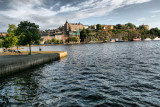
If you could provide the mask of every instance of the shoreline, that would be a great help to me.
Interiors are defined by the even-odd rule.
[[[47,44],[35,45],[31,45],[31,47],[42,46],[53,46],[66,45],[76,45],[89,44],[93,44],[106,43],[120,43],[122,42],[116,41],[118,42],[108,42],[98,41],[94,41],[96,42],[88,43],[83,43],[85,42],[77,43],[63,44]],[[142,40],[140,41],[123,41],[122,43],[125,42],[139,42],[144,41],[146,40]],[[0,48],[0,52],[3,52],[3,48]],[[29,46],[20,46],[20,48],[27,47]],[[159,41],[157,40],[149,40],[152,41]],[[14,47],[12,48],[16,48],[18,47]],[[150,41],[145,41],[148,42]],[[9,47],[8,49],[10,49]]]

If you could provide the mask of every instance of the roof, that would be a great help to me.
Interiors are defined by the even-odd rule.
[[[5,36],[7,35],[5,33],[1,33],[0,35]]]

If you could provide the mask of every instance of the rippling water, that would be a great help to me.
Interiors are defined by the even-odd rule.
[[[92,44],[74,45],[60,46],[56,46],[40,47],[44,50],[51,50],[68,51],[68,57],[61,60],[46,64],[33,69],[26,70],[25,72],[14,75],[4,78],[0,80],[0,106],[3,102],[3,105],[20,106],[32,106],[49,107],[53,106],[58,107],[71,107],[75,106],[84,107],[104,107],[108,106],[125,107],[148,106],[146,107],[155,106],[159,107],[160,103],[160,41],[152,41],[150,42],[134,42],[114,43]],[[34,50],[38,50],[39,47],[34,47]]]

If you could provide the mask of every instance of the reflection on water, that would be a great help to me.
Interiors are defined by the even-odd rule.
[[[0,80],[1,85],[0,86],[0,105],[4,105],[23,106],[45,106],[52,107],[50,106],[63,107],[70,106],[91,107],[120,106],[159,106],[160,104],[160,50],[160,42],[156,41],[149,42],[134,42],[114,43],[94,44],[72,45],[62,46],[64,45],[56,46],[41,47],[43,50],[47,50],[68,51],[68,57],[63,59],[59,61],[55,61],[51,63],[32,69],[26,71]],[[33,50],[38,50],[39,47],[33,47]]]

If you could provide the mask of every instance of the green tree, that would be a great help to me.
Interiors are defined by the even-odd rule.
[[[0,34],[0,39],[3,39],[3,41],[5,37]]]
[[[29,22],[27,21],[23,21],[22,23],[21,21],[19,25],[18,23],[18,32],[19,34],[23,34],[25,36],[22,36],[21,46],[22,45],[29,45],[30,53],[29,53],[31,56],[31,45],[34,44],[38,44],[40,40],[41,36],[39,30],[39,25],[37,25],[34,23]]]
[[[7,35],[4,39],[4,47],[6,48],[10,48],[14,46],[16,46],[16,45],[18,42],[18,38],[16,37],[16,33],[17,27],[13,24],[10,25],[9,23],[9,29],[7,31],[8,34]]]
[[[146,38],[145,37],[149,32],[146,27],[142,25],[143,26],[139,26],[139,29],[142,36],[142,39]]]
[[[127,28],[127,26],[126,25],[122,25],[122,29],[124,32]]]
[[[118,24],[113,28],[118,29],[122,29],[122,25],[120,24]]]
[[[91,29],[95,29],[95,26],[93,25],[90,26]]]
[[[136,25],[135,25],[131,23],[129,23],[125,24],[126,27],[130,29],[134,29],[135,28],[136,30]]]
[[[157,36],[160,36],[160,30],[156,27],[157,28],[153,28],[150,30],[150,34]]]
[[[54,37],[52,40],[53,43],[56,43],[57,41]]]
[[[52,41],[54,44],[61,44],[62,42],[63,41],[53,38]]]
[[[77,37],[69,37],[68,40],[68,42],[78,42],[79,40],[79,38]]]
[[[3,46],[4,41],[1,39],[0,40],[0,48],[4,47]]]
[[[89,35],[88,34],[85,28],[82,28],[84,29],[80,32],[80,36],[81,42],[84,42],[85,38]]]
[[[96,25],[97,29],[98,30],[102,30],[102,25],[98,24]]]

